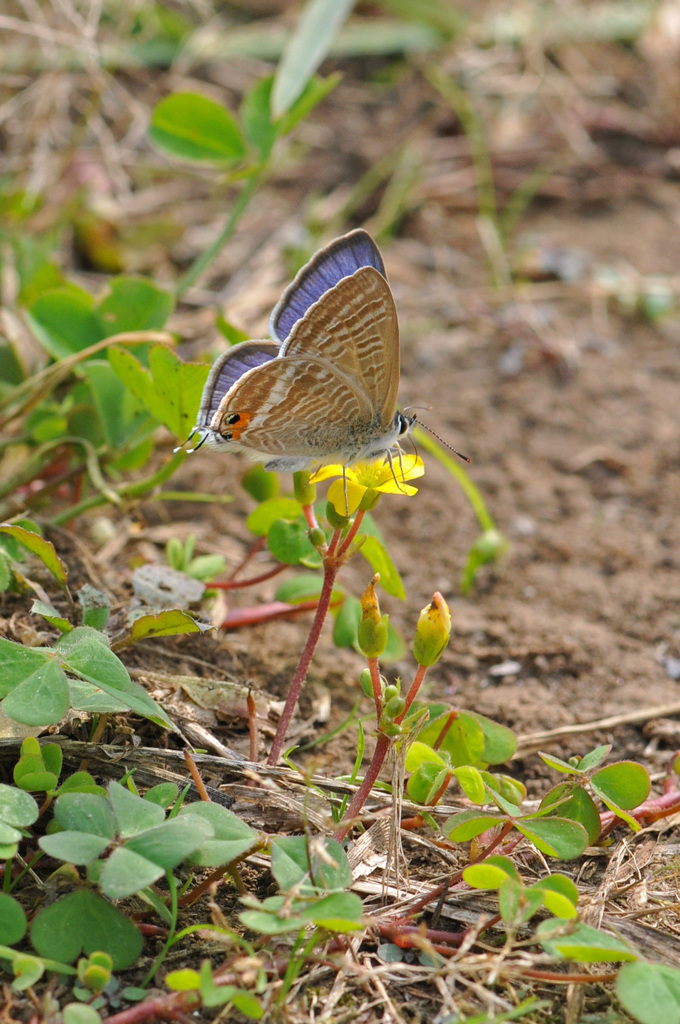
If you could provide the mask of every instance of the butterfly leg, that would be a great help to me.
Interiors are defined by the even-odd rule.
[[[398,489],[402,493],[407,493],[402,484],[404,478],[403,455],[403,451],[397,442],[394,447],[397,453],[399,465],[399,469],[401,474],[401,482],[395,472],[393,451],[392,449],[386,450],[386,459],[389,464],[393,479]]]

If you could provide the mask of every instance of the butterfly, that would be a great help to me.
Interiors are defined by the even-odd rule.
[[[398,441],[411,431],[416,418],[397,411],[400,363],[397,313],[380,252],[369,235],[361,228],[339,237],[318,252],[298,273],[275,307],[269,321],[270,340],[246,340],[227,351],[213,365],[203,391],[196,425],[189,438],[199,435],[193,451],[202,445],[243,453],[274,471],[299,471],[330,463],[346,466],[385,457],[391,464],[393,452],[400,452]]]

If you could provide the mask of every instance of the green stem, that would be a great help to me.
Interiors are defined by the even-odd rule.
[[[170,870],[166,870],[166,877],[168,884],[171,904],[170,909],[171,920],[168,937],[162,949],[153,964],[142,984],[141,988],[147,988],[162,964],[170,949],[174,943],[174,937],[177,925],[178,911],[178,898],[176,881]]]
[[[469,477],[465,470],[453,459],[447,455],[436,441],[416,425],[413,432],[414,439],[431,454],[455,477],[465,494],[476,515],[482,531],[495,530],[494,522],[486,507],[481,494]]]
[[[198,256],[187,272],[179,281],[175,290],[178,297],[195,284],[203,273],[216,257],[232,234],[240,218],[246,209],[265,176],[265,167],[253,174],[237,196],[230,215],[223,229],[207,250]]]
[[[185,459],[187,452],[179,451],[155,473],[148,477],[136,482],[122,485],[116,488],[111,488],[121,500],[140,497],[159,486],[173,475]],[[66,509],[51,518],[50,523],[57,526],[63,525],[92,508],[105,504],[108,500],[101,492],[89,496],[77,504]]]

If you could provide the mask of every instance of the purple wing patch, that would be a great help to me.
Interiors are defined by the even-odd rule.
[[[275,307],[269,320],[269,330],[272,337],[283,343],[289,335],[294,325],[315,302],[344,278],[350,276],[362,267],[371,266],[386,278],[385,268],[381,255],[371,237],[363,229],[357,229],[335,240],[317,254],[300,270]]]
[[[219,357],[212,367],[203,390],[197,421],[197,428],[205,427],[209,425],[222,400],[231,388],[246,372],[264,364],[277,356],[279,352],[279,346],[273,342],[265,340],[261,341],[249,341],[238,344]]]

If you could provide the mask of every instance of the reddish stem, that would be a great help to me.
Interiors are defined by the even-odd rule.
[[[377,719],[379,722],[382,711],[382,692],[379,669],[379,663],[377,658],[368,658],[368,666],[370,672]]]
[[[328,554],[324,561],[324,582],[314,618],[307,641],[295,673],[278,726],[267,762],[271,766],[276,765],[279,759],[290,723],[305,680],[308,669],[320,636],[322,627],[330,605],[334,583],[341,564],[339,557],[333,557]]]
[[[279,618],[294,617],[305,612],[317,609],[319,603],[315,600],[310,600],[293,605],[283,602],[272,602],[258,606],[241,609],[235,609],[228,614],[221,624],[221,628],[228,629],[234,629],[258,624]]]
[[[419,666],[405,700],[405,707],[403,712],[394,721],[400,725],[411,706],[416,696],[421,685],[427,670],[426,666]]]
[[[250,578],[246,580],[235,580],[231,579],[224,582],[217,582],[213,581],[206,583],[206,587],[210,589],[229,591],[233,589],[246,588],[260,583],[274,577],[289,568],[289,565],[281,564],[268,571],[258,576]]]
[[[357,816],[377,779],[389,749],[391,741],[385,734],[379,732],[376,745],[372,759],[364,779],[343,816],[343,821],[347,820],[347,824],[342,824],[333,836],[338,841],[344,839],[351,827],[353,819]]]
[[[201,801],[210,802],[210,797],[193,758],[188,750],[184,749],[184,758],[193,781],[199,795]]]
[[[347,556],[348,551],[359,529],[365,513],[362,511],[358,511],[355,518],[354,522],[349,530],[347,535],[339,548],[337,556],[341,561],[341,565]]]
[[[318,522],[315,514],[313,505],[303,505],[302,510],[310,530],[318,528]]]

